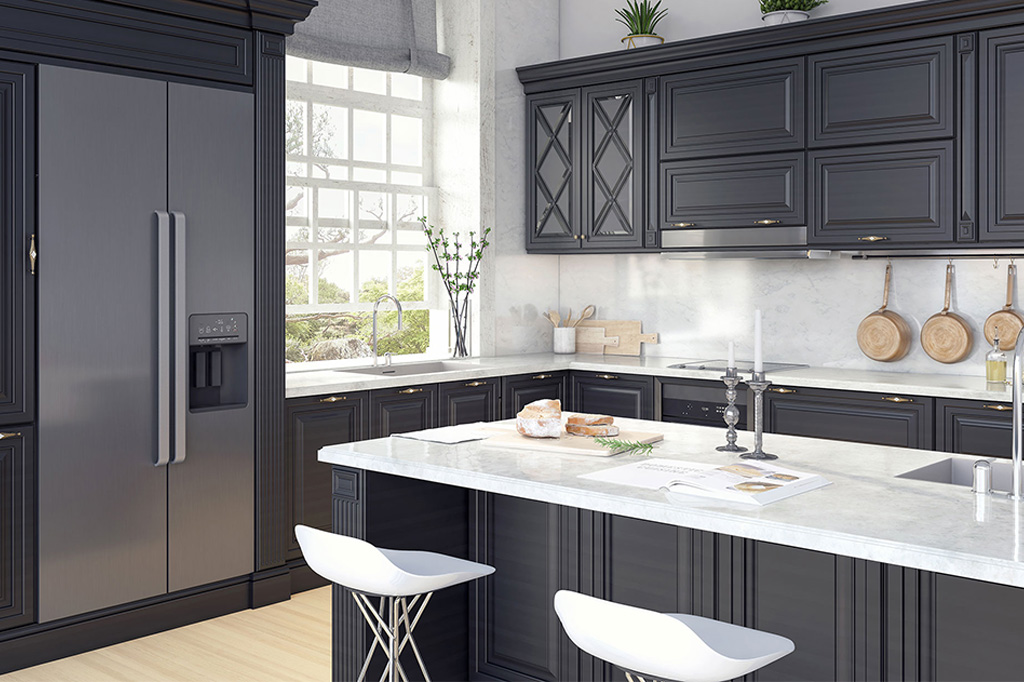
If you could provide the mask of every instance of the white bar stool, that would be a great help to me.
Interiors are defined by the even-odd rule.
[[[694,615],[680,614],[664,614],[615,603],[563,589],[555,594],[554,607],[563,627],[571,640],[581,649],[624,670],[628,680],[658,680],[662,682],[721,682],[744,676],[796,650],[793,642],[784,637]]]
[[[373,631],[374,638],[357,681],[363,682],[375,649],[379,645],[387,658],[387,665],[380,681],[409,680],[398,658],[406,646],[410,646],[426,681],[431,682],[412,634],[434,591],[490,575],[495,569],[487,565],[429,552],[380,549],[360,539],[335,534],[297,524],[295,532],[304,557],[310,568],[319,575],[351,591],[361,613]],[[381,599],[377,607],[370,601],[371,597]]]

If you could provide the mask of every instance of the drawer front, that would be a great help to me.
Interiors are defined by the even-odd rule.
[[[433,384],[398,389],[373,390],[370,394],[370,438],[384,438],[397,433],[403,433],[433,428],[437,425],[437,409],[436,405],[437,385]]]
[[[692,74],[662,77],[660,88],[662,113],[660,130],[662,159],[678,159],[798,149],[804,147],[804,82],[803,59],[774,62],[700,71],[698,75]]]
[[[808,241],[813,244],[850,245],[859,248],[882,248],[894,243],[948,243],[953,241],[955,190],[954,152],[952,142],[935,142],[833,151],[814,151],[809,153],[811,230]]]
[[[572,372],[572,401],[573,411],[579,412],[650,420],[654,418],[654,378],[613,373]]]
[[[1006,403],[989,403],[972,401],[939,399],[937,403],[936,415],[939,422],[937,426],[936,450],[948,452],[984,456],[1010,458],[1012,454],[1012,412],[1011,405]]]
[[[468,380],[439,384],[439,409],[438,426],[446,426],[493,421],[499,418],[499,394],[500,378]]]
[[[764,228],[806,225],[804,153],[800,152],[714,160],[669,162],[661,164],[662,214],[661,229],[677,229],[698,230],[705,228],[730,227]]]
[[[809,100],[813,107],[809,145],[813,147],[835,145],[907,141],[917,139],[951,137],[955,134],[954,115],[955,84],[953,62],[953,41],[952,37],[939,40],[918,41],[895,46],[882,46],[813,56],[809,58],[810,92]]]
[[[528,404],[537,400],[546,399],[560,399],[563,408],[567,410],[569,403],[568,372],[542,372],[506,377],[502,379],[502,419],[512,418]]]

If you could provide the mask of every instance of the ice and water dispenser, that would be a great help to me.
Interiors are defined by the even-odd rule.
[[[247,405],[248,388],[247,363],[247,315],[243,313],[222,313],[218,314],[196,314],[189,317],[189,407],[191,411],[201,410],[240,407]]]

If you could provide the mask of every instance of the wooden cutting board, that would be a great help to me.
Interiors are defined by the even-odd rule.
[[[615,355],[641,356],[641,343],[658,343],[658,333],[642,334],[642,323],[638,321],[583,320],[577,324],[577,335],[582,328],[593,328],[602,327],[606,336],[611,337],[618,337],[619,341],[617,346],[605,346],[604,354]]]
[[[498,434],[489,438],[482,443],[486,448],[529,450],[535,452],[548,452],[558,454],[574,454],[605,457],[612,456],[620,452],[599,445],[590,437],[572,435],[564,432],[559,439],[549,438],[531,438],[521,435],[514,430]],[[631,431],[621,431],[615,440],[636,441],[647,443],[654,443],[664,439],[664,435],[659,433]]]
[[[605,329],[601,327],[589,327],[577,326],[576,331],[576,353],[585,353],[604,354],[606,346],[617,347],[619,343],[618,337],[610,337],[605,335]]]

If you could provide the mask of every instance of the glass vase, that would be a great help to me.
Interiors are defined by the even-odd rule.
[[[469,357],[469,306],[465,304],[463,305],[451,305],[450,310],[452,326],[451,349],[453,358],[462,358]]]

